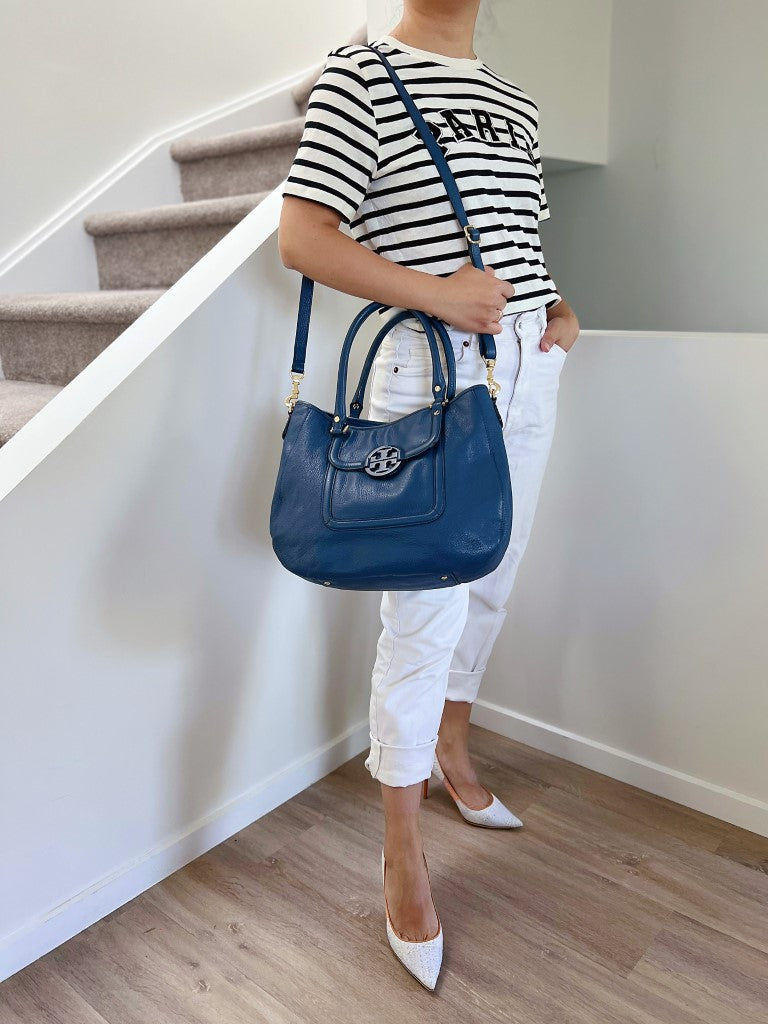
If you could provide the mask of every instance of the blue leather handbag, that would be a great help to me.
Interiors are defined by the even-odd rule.
[[[369,350],[348,412],[346,405],[349,355],[356,335],[369,316],[387,306],[377,302],[368,303],[353,319],[342,346],[333,414],[299,398],[299,381],[303,378],[314,281],[303,274],[291,371],[292,391],[285,401],[289,411],[270,515],[270,534],[275,555],[289,571],[315,584],[351,590],[421,590],[452,586],[484,576],[498,566],[509,544],[512,521],[512,492],[501,417],[495,400],[500,386],[493,378],[496,352],[492,334],[479,333],[480,350],[487,367],[487,382],[469,386],[457,395],[455,359],[450,338],[441,319],[413,308],[399,311],[380,328]],[[423,407],[392,421],[377,421],[360,417],[367,380],[381,342],[398,322],[415,316],[424,328],[432,359],[431,391]],[[469,224],[453,175],[428,126],[385,56],[371,46],[382,60],[439,169],[468,244],[472,264],[483,270],[479,249],[479,229]],[[448,381],[441,365],[438,337],[445,355]]]

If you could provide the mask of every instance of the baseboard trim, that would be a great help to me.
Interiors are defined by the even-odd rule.
[[[768,838],[768,804],[762,801],[596,741],[483,700],[476,700],[472,709],[471,722],[507,737],[629,784]]]
[[[288,800],[368,747],[368,720],[364,720],[319,749],[268,777],[234,800],[192,824],[184,833],[175,835],[135,861],[124,864],[107,877],[0,941],[0,983]],[[494,732],[692,808],[768,838],[768,805],[764,802],[486,701],[475,701],[470,721]]]
[[[139,858],[120,866],[112,873],[12,934],[0,939],[0,983],[230,837],[328,774],[367,747],[369,739],[367,718],[327,744],[265,779],[240,796],[195,822],[184,832],[171,837]]]

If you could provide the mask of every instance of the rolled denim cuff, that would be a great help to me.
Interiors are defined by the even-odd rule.
[[[402,787],[423,781],[431,775],[434,753],[438,737],[416,746],[406,747],[383,744],[369,733],[370,739],[370,751],[365,761],[365,766],[373,777],[386,785]]]
[[[480,687],[485,669],[468,672],[455,670],[450,670],[448,674],[448,682],[445,696],[445,700],[474,702]]]

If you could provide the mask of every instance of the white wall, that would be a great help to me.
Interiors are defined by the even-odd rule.
[[[566,359],[560,379],[558,423],[534,527],[472,719],[544,749],[768,836],[768,629],[768,484],[764,470],[768,460],[764,389],[768,373],[768,336],[623,334],[584,332]]]
[[[539,106],[539,131],[542,154],[547,160],[547,169],[565,168],[586,163],[604,164],[608,154],[608,119],[610,96],[611,36],[612,2],[608,0],[493,0],[481,6],[476,35],[477,51],[490,66],[523,88]]]
[[[324,6],[321,19],[316,18],[317,5],[309,0],[285,0],[277,5],[228,0],[224,3],[137,0],[129,5],[80,0],[59,4],[4,0],[0,41],[0,94],[3,98],[2,134],[4,158],[0,166],[0,193],[3,197],[3,217],[0,223],[0,257],[20,244],[22,240],[149,138],[212,109],[242,99],[305,68],[320,64],[326,53],[366,21],[365,0],[338,0]],[[296,32],[296,26],[312,22],[312,31]]]
[[[332,770],[366,746],[370,676],[379,629],[377,595],[326,590],[289,574],[273,555],[267,523],[285,422],[300,275],[282,268],[274,235],[0,502],[0,834],[0,980]],[[331,325],[351,322],[361,301],[317,285],[302,396],[325,407],[335,390],[340,338]],[[65,409],[84,381],[77,379],[43,410],[50,424],[56,421],[55,403]],[[11,472],[23,430],[0,450],[0,470]],[[100,361],[106,367],[121,355],[118,341],[85,371],[98,383]],[[267,217],[263,203],[250,217]],[[218,253],[205,257],[215,271]]]
[[[768,5],[762,0],[643,0],[614,0],[610,110],[610,154],[607,167],[548,176],[547,192],[553,215],[541,233],[549,267],[563,294],[573,304],[584,326],[604,329],[731,332],[766,331],[768,323],[764,284],[768,265],[768,139],[764,114],[768,101],[768,62],[765,58],[765,40],[768,35]],[[553,98],[548,99],[547,117],[552,120]]]

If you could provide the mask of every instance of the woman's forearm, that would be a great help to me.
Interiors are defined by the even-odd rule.
[[[556,317],[577,319],[576,315],[571,306],[567,303],[565,299],[560,299],[557,303],[547,308],[546,315],[548,321]]]
[[[331,225],[317,225],[310,231],[301,232],[301,253],[281,252],[281,258],[285,266],[298,271],[315,281],[357,297],[407,309],[418,309],[431,315],[437,315],[444,280],[438,276],[410,268],[392,261],[368,248]]]

